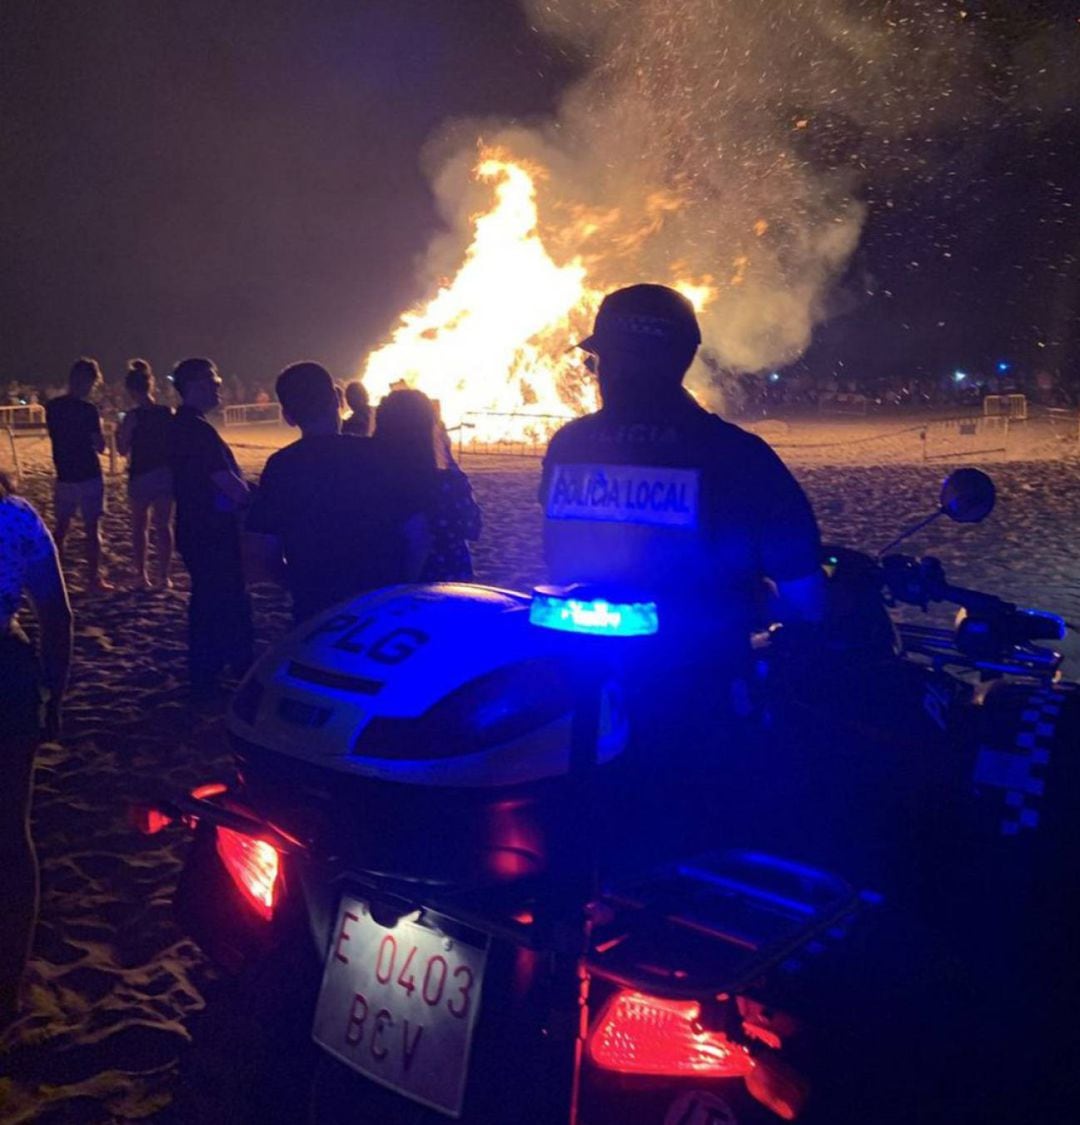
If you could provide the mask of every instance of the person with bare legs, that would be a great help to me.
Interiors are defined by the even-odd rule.
[[[106,591],[113,588],[101,575],[100,558],[101,552],[100,521],[105,509],[104,482],[99,457],[106,449],[99,410],[88,398],[101,381],[101,372],[96,360],[82,356],[70,369],[68,392],[49,401],[46,406],[46,418],[56,472],[55,497],[56,520],[55,537],[61,557],[70,523],[76,512],[81,512],[85,530],[88,589],[92,591]]]
[[[19,989],[36,924],[38,897],[38,871],[29,822],[35,751],[43,738],[54,739],[59,735],[61,704],[67,681],[72,649],[72,616],[54,542],[37,512],[29,503],[13,494],[8,479],[0,473],[0,868],[3,872],[3,907],[0,911],[0,1034],[17,1013]],[[40,652],[36,652],[17,622],[17,613],[23,592],[28,594],[37,618]]]
[[[173,547],[172,521],[173,493],[169,446],[172,417],[172,409],[155,401],[154,375],[146,360],[132,359],[125,377],[125,386],[135,405],[124,415],[117,434],[118,452],[127,459],[129,473],[128,492],[132,515],[133,553],[136,580],[144,588],[169,588],[172,584],[169,576]],[[151,523],[157,565],[153,582],[147,571],[148,527]]]

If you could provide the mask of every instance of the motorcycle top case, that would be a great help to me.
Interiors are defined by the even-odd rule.
[[[512,879],[541,869],[568,772],[575,688],[564,637],[529,625],[529,597],[493,588],[460,584],[395,587],[362,595],[306,622],[257,662],[237,692],[227,719],[248,802],[283,827],[310,835],[312,824],[364,859],[365,866],[407,878],[453,882],[479,874]],[[628,740],[628,725],[616,681],[603,687],[596,759],[602,769],[621,759]]]

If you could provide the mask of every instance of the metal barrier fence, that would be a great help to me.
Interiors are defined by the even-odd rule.
[[[227,404],[224,409],[223,426],[228,427],[272,423],[281,424],[282,416],[280,404],[276,403]]]
[[[983,414],[988,417],[1003,416],[1016,421],[1026,420],[1028,416],[1028,404],[1026,395],[1019,393],[985,395],[982,401]]]
[[[921,431],[922,457],[924,461],[997,453],[1006,454],[1008,450],[1009,429],[1012,418],[1007,414],[1000,414],[930,421]]]
[[[26,405],[0,406],[0,427],[6,428],[40,426],[44,426],[46,421],[44,405],[36,404],[28,404]]]
[[[9,426],[3,428],[10,448],[13,471],[13,475],[16,482],[21,482],[22,477],[21,466],[19,458],[13,429]]]
[[[449,429],[454,435],[458,457],[464,452],[476,454],[543,457],[552,434],[575,416],[519,412],[466,412],[459,425]]]

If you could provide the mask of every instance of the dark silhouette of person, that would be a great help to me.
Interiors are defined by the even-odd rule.
[[[342,423],[342,432],[349,436],[368,437],[371,432],[372,419],[368,393],[366,388],[361,381],[352,381],[345,385],[344,393],[345,401],[351,413]]]
[[[19,984],[25,968],[37,915],[38,873],[29,820],[35,751],[43,738],[56,739],[60,733],[61,706],[68,679],[72,646],[72,615],[55,545],[40,516],[28,502],[14,494],[9,480],[0,473],[0,867],[3,871],[4,900],[0,913],[0,1032],[17,1013]],[[38,650],[29,642],[17,619],[22,595],[28,595],[38,624]]]
[[[55,537],[61,557],[72,518],[76,512],[81,512],[85,533],[85,550],[89,590],[108,591],[113,587],[101,574],[101,550],[100,521],[105,510],[105,489],[99,456],[106,449],[100,413],[88,397],[103,379],[96,359],[82,357],[75,362],[69,372],[67,393],[50,400],[46,405],[46,418],[57,480],[54,493],[56,516]]]
[[[379,460],[373,443],[342,435],[337,392],[330,374],[315,362],[301,362],[286,368],[277,378],[276,391],[287,424],[301,428],[300,439],[269,457],[245,523],[245,552],[250,578],[282,581],[291,591],[295,621],[299,622],[367,589],[418,580],[428,549],[427,525],[423,512],[426,497],[413,476]]]
[[[137,581],[144,588],[172,586],[169,576],[173,547],[172,521],[173,503],[172,471],[170,465],[170,437],[172,425],[172,409],[155,401],[153,371],[144,359],[132,359],[125,377],[125,386],[135,405],[124,415],[117,432],[117,449],[128,461],[128,493],[132,519],[133,555]],[[151,517],[157,557],[156,577],[153,584],[147,572],[147,532]]]
[[[610,601],[654,602],[659,629],[622,653],[625,705],[631,732],[624,800],[657,825],[648,839],[674,849],[715,846],[717,785],[738,797],[721,830],[735,832],[735,815],[754,816],[752,797],[763,789],[751,776],[763,755],[735,752],[751,710],[751,632],[761,626],[766,578],[776,584],[783,619],[797,621],[812,635],[825,607],[818,526],[808,500],[790,472],[764,441],[707,411],[682,386],[702,338],[692,304],[678,292],[660,285],[636,285],[607,295],[598,310],[592,334],[580,344],[599,380],[602,408],[566,424],[552,437],[544,462],[540,491],[546,564],[553,582],[591,584]],[[645,839],[626,839],[623,859],[644,860]]]
[[[250,490],[229,447],[204,416],[220,405],[221,380],[212,360],[191,357],[176,365],[171,378],[182,401],[171,423],[170,458],[176,507],[176,545],[192,580],[189,608],[189,679],[196,695],[212,692],[227,664],[238,675],[245,671],[253,657],[253,630],[250,601],[246,591],[241,552],[241,515],[250,498]]]
[[[418,390],[405,388],[392,391],[380,402],[376,412],[376,426],[373,441],[380,458],[393,467],[396,474],[416,480],[426,494],[425,508],[430,526],[431,545],[421,576],[424,582],[473,580],[473,567],[468,541],[479,538],[482,527],[482,512],[475,499],[468,477],[455,462],[432,400]]]
[[[619,290],[603,298],[592,334],[580,344],[598,376],[602,403],[598,412],[567,423],[552,437],[544,463],[540,497],[544,510],[544,551],[551,578],[558,582],[580,581],[628,587],[649,592],[659,604],[663,632],[679,639],[688,658],[728,651],[737,661],[748,654],[763,578],[775,582],[783,616],[806,622],[820,621],[825,597],[817,522],[804,492],[773,450],[760,438],[706,411],[682,386],[702,338],[693,307],[683,295],[665,286],[644,284]]]

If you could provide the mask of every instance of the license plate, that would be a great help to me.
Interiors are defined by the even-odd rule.
[[[313,1025],[313,1038],[322,1047],[359,1073],[416,1101],[454,1117],[460,1116],[466,1083],[472,1034],[479,1006],[487,950],[403,917],[392,929],[377,923],[363,901],[344,895],[330,945]]]

